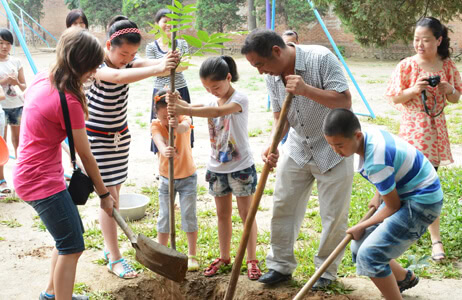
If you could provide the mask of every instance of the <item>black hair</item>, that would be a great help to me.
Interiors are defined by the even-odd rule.
[[[157,96],[162,97],[160,100],[156,101],[154,99],[154,111],[158,112],[157,111],[162,108],[166,108],[167,106],[166,98],[165,96],[167,92],[166,88],[161,90],[159,90],[154,97],[154,98]]]
[[[10,42],[8,43],[13,44],[14,42],[13,33],[12,35],[11,31],[5,28],[0,28],[0,38],[4,40],[5,41]]]
[[[323,131],[324,135],[329,136],[336,136],[340,135],[346,138],[352,138],[357,131],[362,129],[359,120],[351,110],[342,108],[337,108],[330,111],[325,118],[323,124]]]
[[[86,28],[88,29],[88,21],[86,16],[82,10],[80,9],[72,9],[68,14],[66,18],[66,26],[67,28],[71,27],[74,22],[79,18],[82,18]]]
[[[157,23],[164,17],[166,17],[166,14],[170,14],[171,12],[170,10],[166,9],[160,9],[156,14],[154,18],[155,23]]]
[[[437,49],[437,53],[443,60],[450,57],[452,50],[450,47],[450,39],[448,36],[448,28],[444,25],[437,19],[432,17],[426,17],[421,19],[417,22],[416,27],[425,27],[429,28],[432,32],[436,39],[442,38],[441,42]]]
[[[299,38],[297,32],[293,30],[287,30],[281,35],[284,36],[295,36],[297,43]]]
[[[108,39],[116,32],[123,29],[130,28],[138,28],[137,24],[131,21],[125,16],[117,15],[111,19],[108,25]],[[125,33],[114,38],[110,41],[112,46],[116,46],[118,47],[125,43],[137,45],[141,43],[141,34],[137,33]]]
[[[233,58],[229,56],[222,55],[217,57],[210,57],[205,60],[202,64],[200,68],[199,74],[201,78],[205,79],[209,79],[213,81],[218,81],[225,80],[228,74],[231,74],[231,82],[236,82],[239,77],[237,71],[237,67],[235,62]]]
[[[246,38],[243,46],[241,49],[241,54],[245,55],[251,52],[254,52],[260,56],[266,58],[272,57],[272,52],[273,46],[278,46],[281,48],[286,48],[284,41],[281,36],[276,33],[275,31],[266,29],[254,29]]]

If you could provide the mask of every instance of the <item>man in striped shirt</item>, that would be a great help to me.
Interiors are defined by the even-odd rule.
[[[350,110],[342,109],[334,109],[326,117],[323,124],[323,130],[326,140],[339,156],[349,157],[356,153],[360,156],[359,166],[358,170],[363,177],[375,185],[377,191],[368,206],[378,208],[377,212],[369,219],[351,228],[346,232],[353,235],[354,241],[351,247],[353,259],[356,263],[358,275],[368,276],[380,290],[386,299],[402,299],[401,292],[418,284],[419,278],[409,270],[402,268],[395,260],[407,250],[420,236],[424,234],[428,227],[440,214],[443,201],[443,194],[438,176],[433,166],[424,155],[413,146],[401,139],[383,130],[373,129],[362,132],[359,120]],[[379,204],[382,197],[383,203]]]
[[[330,50],[322,46],[286,44],[278,34],[270,30],[256,30],[248,35],[241,51],[249,62],[261,73],[267,74],[266,79],[267,87],[272,101],[274,122],[273,129],[269,142],[272,140],[286,94],[290,93],[294,94],[283,136],[290,130],[287,141],[284,145],[284,152],[280,160],[278,153],[268,155],[269,143],[262,153],[263,161],[274,167],[278,164],[273,202],[273,213],[271,223],[271,247],[266,261],[269,271],[258,280],[269,285],[289,280],[297,265],[294,253],[295,243],[304,219],[308,200],[315,180],[317,184],[319,208],[322,224],[322,232],[317,253],[313,261],[318,269],[344,237],[347,227],[349,204],[354,172],[352,158],[343,158],[335,153],[325,141],[322,131],[322,123],[324,118],[331,109],[340,107],[351,108],[351,96],[345,76],[337,58]],[[343,251],[315,284],[312,289],[320,289],[330,285],[337,275],[337,269],[343,255]]]

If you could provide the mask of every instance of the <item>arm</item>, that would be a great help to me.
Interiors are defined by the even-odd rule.
[[[157,133],[155,134],[153,134],[153,140],[159,151],[160,155],[167,157],[167,158],[174,157],[176,153],[175,148],[167,145],[165,140],[162,136],[161,134]]]
[[[108,189],[106,188],[102,179],[95,159],[92,155],[85,128],[80,129],[73,129],[72,133],[75,145],[76,151],[80,157],[84,167],[88,175],[92,180],[98,195],[102,195],[107,193]],[[111,195],[110,195],[102,199],[101,198],[100,207],[110,216],[112,216],[112,211],[114,204],[114,200]]]
[[[21,90],[22,91],[24,91],[27,87],[25,80],[25,78],[23,68],[20,68],[18,72],[18,76],[12,78],[12,83],[13,85],[17,85]]]
[[[441,81],[438,87],[446,97],[447,101],[451,102],[452,103],[457,103],[459,100],[461,94],[460,93],[455,87],[448,82],[446,81]],[[454,90],[455,92],[456,93],[452,94]]]
[[[302,77],[298,75],[290,75],[286,77],[286,91],[291,93],[295,95],[300,95],[317,102],[320,104],[332,109],[337,108],[343,108],[350,109],[352,104],[351,99],[351,95],[348,89],[341,93],[331,90],[325,90],[314,87],[309,85],[304,82]]]
[[[395,187],[391,192],[387,194],[382,196],[385,203],[385,206],[379,211],[375,214],[369,219],[356,225],[351,228],[347,230],[347,233],[352,234],[354,239],[357,240],[361,238],[364,233],[365,229],[371,226],[381,222],[386,218],[392,215],[401,208],[401,201]]]
[[[264,163],[267,163],[273,168],[277,166],[277,162],[279,157],[279,152],[277,148],[275,152],[268,155],[271,145],[275,136],[277,125],[279,121],[280,115],[280,111],[278,112],[273,112],[273,123],[271,133],[268,140],[267,144],[262,152],[261,156]],[[286,121],[284,125],[283,132],[281,136],[277,142],[279,144],[283,137],[286,135],[290,128],[288,121]]]
[[[176,126],[174,126],[175,124],[170,125],[175,128],[177,133],[180,134],[187,132],[191,127],[191,120],[189,117],[185,117],[180,124],[176,124]],[[176,120],[177,120],[177,118],[173,118]]]
[[[180,73],[188,69],[188,68],[189,67],[185,66],[178,65],[178,66],[175,70],[176,73]],[[158,76],[163,77],[168,76],[170,75],[170,71],[167,71],[163,72],[157,75]]]
[[[177,55],[175,54],[169,53],[165,58],[161,60],[161,63],[156,63],[152,65],[143,67],[135,67],[135,64],[132,68],[124,69],[118,69],[107,67],[98,69],[95,75],[95,79],[120,84],[126,84],[134,82],[153,76],[157,76],[166,70],[170,70],[176,67],[177,63]]]
[[[394,104],[401,104],[405,103],[409,101],[413,98],[421,96],[421,92],[425,90],[426,89],[428,85],[428,81],[425,80],[429,78],[427,77],[421,77],[419,78],[418,78],[414,86],[408,88],[403,90],[402,91],[399,95],[390,97]],[[451,91],[452,93],[452,88]]]

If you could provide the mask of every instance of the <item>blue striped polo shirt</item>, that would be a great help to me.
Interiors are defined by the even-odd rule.
[[[375,185],[381,195],[385,195],[391,192],[396,188],[399,196],[401,200],[410,200],[425,204],[430,204],[438,202],[443,199],[443,193],[440,184],[439,178],[433,166],[424,155],[413,146],[400,138],[380,129],[371,129],[364,132],[364,158],[360,159],[358,170],[363,177]]]

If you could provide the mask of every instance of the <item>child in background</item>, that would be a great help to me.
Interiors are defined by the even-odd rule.
[[[160,176],[159,193],[159,213],[157,226],[159,243],[167,246],[169,235],[169,179],[168,168],[169,158],[174,157],[174,184],[175,196],[178,191],[181,211],[182,230],[186,232],[188,243],[188,271],[197,271],[199,267],[196,257],[197,229],[198,231],[196,212],[197,190],[197,179],[196,168],[193,159],[190,141],[191,121],[189,117],[181,115],[177,117],[169,118],[167,110],[167,104],[165,100],[166,90],[162,90],[154,96],[154,108],[157,113],[157,119],[152,120],[151,131],[153,140],[159,151],[159,172]],[[175,147],[168,146],[169,136],[168,128],[170,124],[175,130]]]
[[[101,171],[101,175],[106,186],[115,200],[117,210],[119,206],[119,195],[122,184],[127,179],[129,146],[131,138],[127,122],[128,90],[128,84],[159,74],[175,67],[179,59],[177,53],[169,53],[164,60],[158,60],[135,58],[141,42],[141,34],[136,24],[123,16],[116,16],[110,22],[108,28],[108,39],[105,46],[105,61],[96,72],[92,85],[86,94],[88,101],[89,117],[86,123],[87,132],[93,154]],[[121,255],[117,241],[117,225],[113,219],[100,209],[100,223],[105,242],[104,256],[108,262],[108,269],[117,276],[124,279],[135,278],[137,274]]]
[[[0,85],[2,86],[6,99],[0,103],[4,112],[5,122],[5,126],[2,135],[6,142],[7,138],[7,128],[10,124],[11,132],[11,138],[15,153],[15,157],[17,157],[17,149],[19,142],[19,136],[21,119],[24,101],[22,95],[16,90],[15,85],[23,92],[26,88],[24,73],[21,62],[18,58],[10,56],[10,52],[14,41],[12,33],[8,29],[2,28],[0,30]],[[0,193],[12,193],[4,177],[3,171],[4,167],[0,165]]]
[[[86,16],[84,13],[81,9],[72,9],[68,14],[66,18],[66,27],[68,28],[72,26],[78,26],[84,29],[88,29],[88,21]]]
[[[217,99],[204,106],[192,106],[184,101],[172,101],[171,94],[167,96],[169,114],[186,115],[208,118],[208,123],[211,145],[211,155],[207,167],[206,180],[209,184],[209,193],[215,197],[218,220],[218,232],[220,251],[220,258],[215,259],[204,272],[205,277],[216,275],[221,265],[230,265],[230,247],[232,232],[232,194],[236,196],[238,208],[241,219],[245,222],[250,205],[257,183],[257,175],[249,143],[247,126],[248,122],[248,100],[245,95],[235,90],[230,83],[238,80],[237,66],[230,56],[220,56],[207,58],[200,67],[200,77],[203,85],[208,92],[214,95]],[[257,226],[254,220],[247,248],[247,256],[248,278],[256,281],[261,275],[256,256]]]
[[[434,168],[427,158],[417,149],[405,141],[387,132],[377,129],[369,130],[363,133],[358,118],[348,109],[334,109],[326,116],[323,126],[323,130],[326,140],[339,155],[347,157],[357,153],[360,157],[358,169],[363,177],[375,185],[377,190],[375,195],[370,202],[368,206],[378,208],[377,212],[369,219],[348,229],[347,233],[352,234],[355,241],[351,245],[352,255],[357,267],[357,275],[369,276],[382,293],[385,299],[402,299],[401,293],[407,289],[414,287],[419,282],[419,278],[410,270],[403,269],[395,260],[400,256],[416,241],[425,233],[428,227],[440,214],[443,202],[443,194],[438,176]],[[380,198],[384,199],[384,203],[380,205]]]

